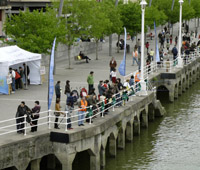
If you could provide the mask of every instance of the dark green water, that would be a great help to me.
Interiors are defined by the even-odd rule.
[[[198,81],[177,100],[173,103],[162,103],[166,109],[167,113],[163,118],[156,119],[153,123],[149,123],[149,129],[141,129],[141,135],[137,137],[134,136],[134,141],[131,143],[126,143],[126,148],[123,150],[117,150],[117,158],[107,158],[105,170],[171,170],[200,170],[200,81]]]

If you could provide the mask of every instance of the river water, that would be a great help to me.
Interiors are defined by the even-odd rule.
[[[162,103],[168,113],[162,118],[156,118],[154,122],[150,123],[148,129],[142,129],[140,136],[134,136],[134,141],[131,143],[126,143],[126,148],[123,150],[117,150],[117,154],[116,158],[107,158],[105,170],[171,170],[200,170],[200,81],[198,81],[188,90],[179,97],[174,103],[170,103],[163,101]]]

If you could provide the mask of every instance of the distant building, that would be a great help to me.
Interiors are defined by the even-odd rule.
[[[10,12],[8,9],[6,13],[9,14],[9,12],[12,14],[18,14],[20,10],[23,11],[27,10],[28,8],[30,12],[31,11],[39,9],[37,10],[39,10],[46,7],[46,6],[51,4],[51,0],[10,0],[10,4],[11,8]]]
[[[6,17],[6,10],[10,9],[11,7],[9,4],[9,0],[0,0],[0,37],[2,37],[4,35],[3,30],[3,25],[5,21]]]
[[[18,14],[20,10],[23,11],[24,11],[28,9],[30,11],[37,10],[35,9],[41,10],[41,9],[46,7],[46,6],[51,4],[51,0],[0,0],[0,37],[5,36],[5,33],[3,31],[3,25],[6,19],[6,17],[7,15]]]

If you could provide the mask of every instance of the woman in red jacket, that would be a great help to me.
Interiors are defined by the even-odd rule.
[[[17,90],[20,86],[20,79],[21,77],[16,68],[15,71],[15,85]]]

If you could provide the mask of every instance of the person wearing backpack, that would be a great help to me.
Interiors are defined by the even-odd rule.
[[[178,51],[176,47],[176,45],[175,45],[172,50],[173,58],[174,61],[177,57]]]

